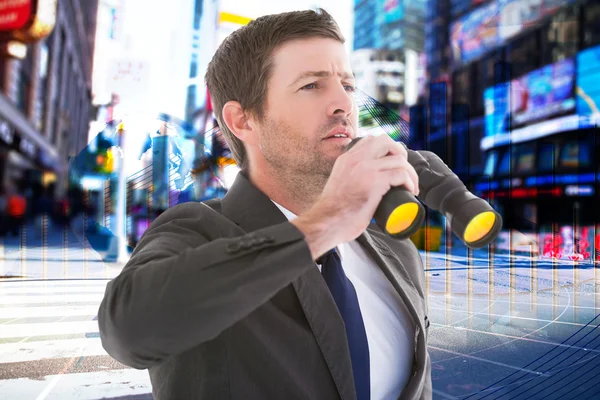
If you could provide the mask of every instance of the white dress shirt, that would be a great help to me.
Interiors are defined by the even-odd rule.
[[[397,400],[408,381],[411,373],[414,351],[414,335],[415,327],[401,298],[378,265],[371,258],[357,241],[339,244],[337,248],[340,256],[345,274],[355,287],[365,327],[369,348],[370,362],[371,400]],[[294,214],[279,204],[273,202],[289,220],[296,218]],[[316,265],[321,271],[321,265]]]

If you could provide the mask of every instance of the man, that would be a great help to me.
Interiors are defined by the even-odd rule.
[[[358,111],[354,96],[354,79],[340,30],[329,14],[322,10],[287,13],[261,17],[231,34],[218,49],[208,69],[206,78],[216,116],[241,171],[224,199],[178,205],[159,216],[144,235],[121,274],[109,283],[98,315],[102,345],[116,360],[138,369],[149,369],[155,399],[431,399],[430,359],[426,347],[428,326],[423,263],[414,245],[408,240],[393,240],[369,224],[383,195],[393,186],[403,186],[418,195],[418,180],[404,147],[386,136],[366,137],[346,152],[346,147],[358,133]]]

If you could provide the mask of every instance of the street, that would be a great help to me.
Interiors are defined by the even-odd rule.
[[[589,263],[574,267],[573,262],[536,260],[523,256],[494,255],[490,260],[486,251],[478,250],[469,255],[465,249],[456,248],[451,254],[421,253],[425,262],[430,313],[429,346],[432,362],[434,399],[600,399],[600,386],[597,379],[600,374],[600,271]],[[45,241],[30,232],[18,237],[5,238],[0,249],[0,299],[0,399],[151,399],[151,388],[147,371],[139,371],[120,364],[107,355],[100,343],[96,315],[107,282],[118,274],[123,265],[104,263],[100,254],[88,246],[84,247],[69,228],[50,231]]]

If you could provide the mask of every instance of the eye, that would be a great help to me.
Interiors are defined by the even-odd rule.
[[[318,86],[316,82],[315,83],[311,83],[306,85],[301,88],[301,90],[310,90],[318,88]]]
[[[347,91],[352,92],[354,92],[356,90],[356,86],[352,85],[344,85],[344,87]]]

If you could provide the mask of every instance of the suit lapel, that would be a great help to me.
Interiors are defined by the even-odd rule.
[[[327,286],[316,265],[308,272],[295,280],[292,284],[317,343],[325,360],[342,399],[352,400],[356,398],[350,357],[344,323],[340,314]],[[286,217],[268,197],[254,186],[244,174],[240,172],[231,188],[222,200],[222,213],[248,233],[260,229],[287,221]]]
[[[327,364],[342,399],[355,399],[356,397],[350,356],[344,322],[321,274],[316,267],[297,279],[293,284],[309,324]]]

